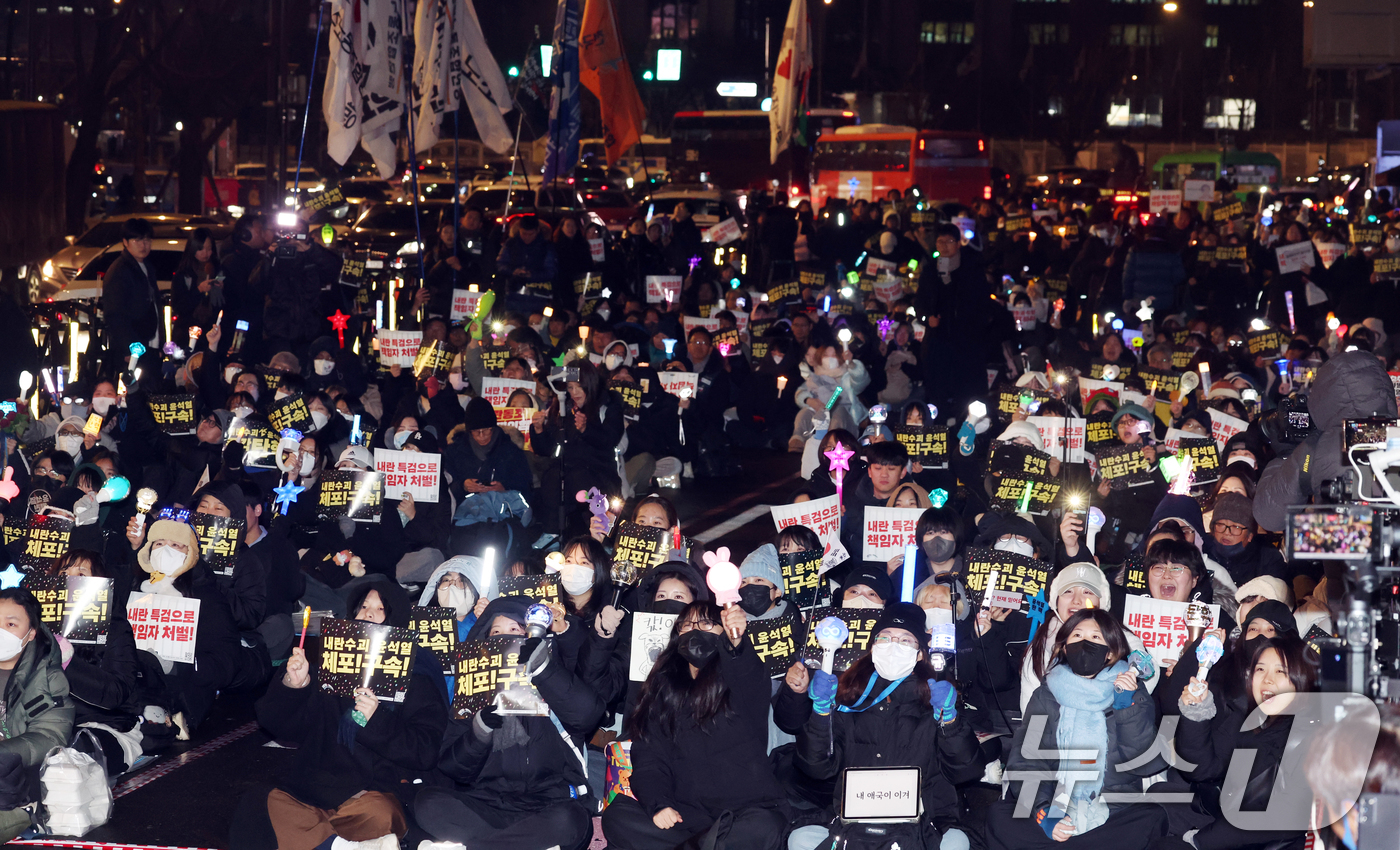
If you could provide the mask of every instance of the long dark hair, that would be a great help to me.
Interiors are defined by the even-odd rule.
[[[679,527],[679,520],[678,513],[673,503],[667,498],[658,494],[649,494],[637,501],[631,513],[632,521],[636,522],[636,517],[641,507],[648,504],[654,504],[662,508],[667,517],[668,529]]]
[[[1317,667],[1310,657],[1305,642],[1300,638],[1288,636],[1272,637],[1259,642],[1249,662],[1240,673],[1250,709],[1256,708],[1252,685],[1254,670],[1264,652],[1272,648],[1277,652],[1287,671],[1289,679],[1295,691],[1300,693],[1316,690]],[[1266,725],[1275,718],[1269,718]]]
[[[659,655],[649,675],[642,685],[635,706],[625,725],[636,738],[657,738],[674,736],[685,719],[693,719],[696,726],[703,728],[717,717],[729,711],[729,690],[722,677],[717,659],[713,659],[692,678],[688,663],[676,650],[680,623],[699,618],[706,618],[717,623],[721,621],[721,609],[711,601],[696,601],[687,606],[676,619],[668,645]]]
[[[839,705],[854,706],[860,698],[869,684],[871,676],[875,671],[871,654],[868,652],[852,663],[839,680],[836,700]],[[914,670],[908,678],[916,689],[917,702],[922,710],[931,710],[928,680],[936,677],[936,672],[928,661],[925,649],[921,646]]]
[[[1050,667],[1066,663],[1066,648],[1069,638],[1077,626],[1087,620],[1092,620],[1098,627],[1109,650],[1108,662],[1110,666],[1120,660],[1125,659],[1131,650],[1124,630],[1114,615],[1105,608],[1083,608],[1069,617],[1061,627],[1054,641]]]
[[[778,534],[774,545],[780,552],[785,544],[794,544],[799,547],[799,551],[806,551],[823,550],[824,548],[819,536],[810,528],[804,525],[792,525],[784,527]]]
[[[188,238],[178,267],[174,275],[177,280],[183,275],[189,275],[191,288],[197,287],[205,278],[209,266],[217,273],[219,267],[217,249],[212,252],[210,259],[201,264],[196,257],[197,252],[202,249],[207,240],[212,246],[216,246],[216,241],[209,229],[201,227],[193,230]]]
[[[601,407],[605,400],[601,374],[595,365],[585,358],[574,362],[579,370],[578,384],[585,394],[585,403],[577,408],[589,419],[598,419]]]
[[[610,559],[606,549],[597,541],[589,535],[580,535],[569,540],[559,551],[566,555],[575,548],[582,549],[583,554],[592,564],[594,571],[594,578],[589,601],[583,610],[577,609],[570,595],[560,587],[560,594],[562,602],[568,612],[579,616],[587,623],[591,623],[593,617],[607,602],[607,591],[611,584]]]

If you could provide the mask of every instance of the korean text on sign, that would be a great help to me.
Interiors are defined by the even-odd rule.
[[[380,701],[403,702],[411,679],[414,652],[419,638],[413,630],[355,620],[326,619],[321,624],[322,650],[319,680],[321,688],[338,696],[352,697],[357,688],[369,688]]]
[[[439,501],[439,489],[441,466],[441,454],[375,449],[375,469],[385,477],[384,490],[386,498],[397,499],[407,490],[416,502],[435,503]]]
[[[814,531],[822,542],[824,552],[823,573],[850,557],[840,541],[840,513],[836,495],[797,504],[772,506],[771,510],[777,531],[792,525],[802,525]]]
[[[1145,648],[1159,669],[1164,661],[1174,661],[1179,658],[1182,650],[1190,640],[1186,619],[1187,609],[1191,603],[1157,599],[1144,595],[1130,595],[1125,598],[1124,625],[1142,640]],[[1205,628],[1212,628],[1219,622],[1220,606],[1212,604],[1207,606],[1210,610],[1210,622]]]
[[[862,537],[862,560],[887,561],[894,556],[903,554],[905,546],[915,542],[915,531],[919,518],[925,511],[920,508],[898,508],[866,507],[865,512],[865,522]]]
[[[127,618],[133,630],[137,649],[148,651],[167,662],[194,663],[199,617],[200,599],[171,596],[132,591],[127,604]]]

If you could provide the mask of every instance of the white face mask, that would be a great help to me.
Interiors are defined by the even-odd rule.
[[[780,353],[772,353],[771,357],[774,364],[778,365],[782,363],[784,358],[784,355]]]
[[[225,368],[224,373],[224,382],[232,385],[240,370],[237,366],[230,366]]]
[[[918,658],[918,649],[896,643],[882,643],[876,642],[871,655],[876,672],[883,678],[890,681],[895,681],[905,678],[913,672]]]
[[[542,338],[546,336],[547,321],[543,321],[529,326],[538,333]]]
[[[280,389],[275,392],[275,400],[279,401],[288,397],[293,394],[289,391]]]
[[[335,367],[335,363],[333,360],[317,359],[313,362],[313,367],[316,374],[323,377],[331,374]]]
[[[472,596],[465,588],[454,585],[439,588],[438,601],[442,606],[454,609],[457,616],[465,616],[471,612],[475,602]]]
[[[585,593],[593,586],[595,577],[594,568],[588,565],[574,564],[564,564],[559,572],[561,586],[569,595],[576,596]]]
[[[258,386],[254,385],[246,392],[252,397],[255,402],[259,400],[260,396],[260,390]]]
[[[878,609],[884,607],[864,596],[862,596],[842,601],[842,608],[851,609],[855,608],[868,609]]]
[[[150,556],[150,562],[153,569],[168,576],[177,571],[184,565],[186,556],[170,546],[163,546],[153,551]]]
[[[1099,228],[1094,231],[1096,236],[1101,239],[1106,243],[1111,243],[1113,236],[1113,231],[1108,228]]]
[[[622,356],[615,354],[608,354],[605,358],[605,367],[610,371],[615,370],[622,364],[623,360]]]
[[[25,644],[23,639],[6,630],[0,630],[0,661],[7,662],[17,657],[23,649]]]
[[[253,415],[254,409],[247,406],[239,406],[232,411],[235,417],[241,419],[245,419]]]
[[[397,430],[394,434],[393,439],[393,443],[396,448],[401,449],[412,435],[413,432],[408,430]]]
[[[82,435],[64,435],[56,438],[55,443],[58,450],[65,452],[77,460],[82,449],[83,439]]]
[[[840,360],[835,357],[823,357],[821,362],[823,369],[834,370],[840,367]]]
[[[299,471],[300,476],[305,477],[310,476],[315,466],[316,460],[315,455],[304,454],[301,457]]]
[[[1385,240],[1385,245],[1387,252],[1394,253],[1400,252],[1400,237],[1387,237]]]
[[[104,417],[115,403],[117,399],[109,397],[95,397],[92,401],[92,409]]]
[[[310,415],[313,422],[313,430],[319,431],[325,428],[329,420],[328,415],[318,410],[311,410]]]
[[[1018,538],[1014,538],[1007,540],[998,540],[993,547],[995,550],[1011,552],[1028,557],[1033,557],[1033,548],[1031,544]]]
[[[931,631],[935,625],[946,625],[952,623],[952,613],[950,609],[936,608],[924,608],[926,619],[926,630]]]

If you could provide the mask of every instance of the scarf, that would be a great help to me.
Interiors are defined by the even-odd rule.
[[[484,447],[468,436],[467,442],[478,461],[485,461],[501,435],[501,431],[498,427],[493,429],[489,442]]]
[[[1075,779],[1070,797],[1070,803],[1088,802],[1096,799],[1102,789],[1108,741],[1106,713],[1115,698],[1114,679],[1129,668],[1125,660],[1120,660],[1090,679],[1077,675],[1065,665],[1056,665],[1047,672],[1045,681],[1060,707],[1060,716],[1056,731],[1056,745],[1061,755],[1056,774],[1058,789],[1067,785],[1069,772],[1093,771],[1095,775],[1092,780]],[[1081,759],[1067,757],[1070,750],[1094,752],[1093,765],[1085,764]]]

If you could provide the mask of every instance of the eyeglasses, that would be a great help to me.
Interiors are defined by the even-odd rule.
[[[1184,573],[1188,571],[1186,567],[1179,565],[1156,564],[1149,569],[1150,574],[1160,578],[1161,577],[1169,576],[1173,578],[1179,577]]]
[[[1221,521],[1213,524],[1213,530],[1218,534],[1229,534],[1233,535],[1243,533],[1248,530],[1246,526]]]
[[[696,629],[704,630],[708,631],[721,625],[709,619],[702,619],[700,620],[688,621],[680,624],[677,630],[681,633]]]
[[[899,638],[887,636],[879,636],[875,638],[875,644],[896,644],[918,650],[920,645],[916,640],[905,638]]]

